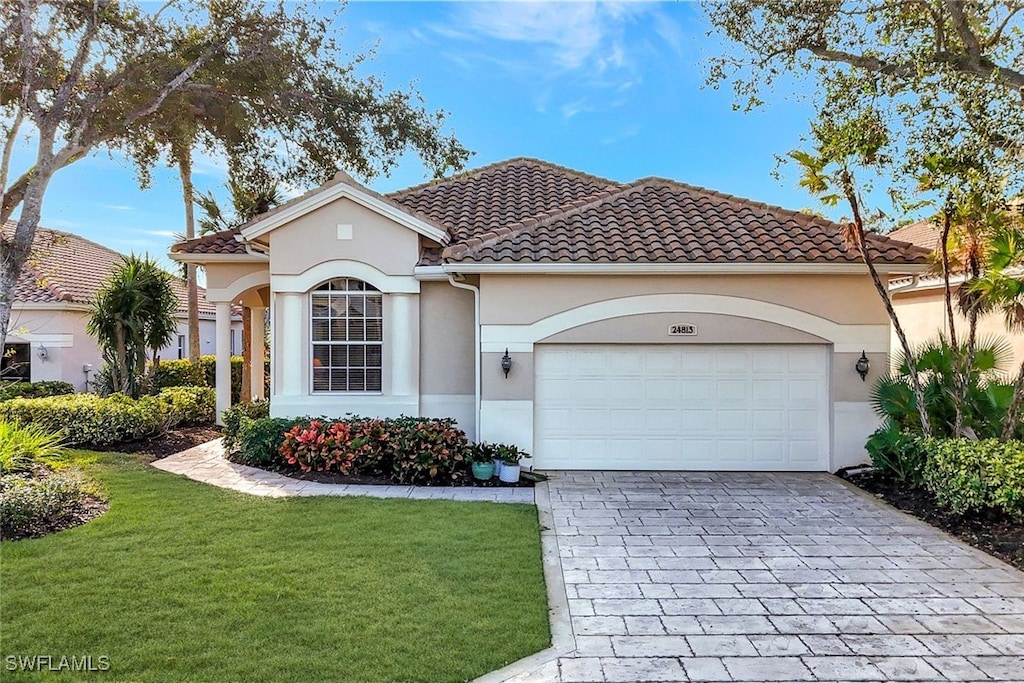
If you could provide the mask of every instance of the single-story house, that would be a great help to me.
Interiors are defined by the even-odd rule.
[[[231,304],[253,307],[255,316],[271,308],[271,412],[275,415],[414,415],[455,417],[473,439],[517,444],[533,455],[528,464],[544,469],[832,470],[864,459],[864,440],[879,424],[869,405],[869,381],[888,367],[889,321],[859,257],[844,246],[838,226],[826,220],[666,179],[647,178],[624,184],[532,159],[517,158],[386,195],[373,192],[344,174],[238,228],[175,244],[170,258],[201,264],[207,269],[208,299],[216,304],[218,333],[226,335]],[[926,250],[875,235],[870,238],[875,259],[887,277],[923,270]],[[219,409],[229,403],[226,373],[217,379]],[[866,383],[855,368],[863,353],[871,364]]]
[[[59,380],[68,381],[80,392],[88,389],[96,371],[103,366],[102,354],[95,339],[86,332],[89,304],[105,281],[122,262],[123,254],[74,234],[40,227],[34,239],[32,257],[15,285],[15,301],[5,345],[3,380],[18,379],[26,381]],[[161,359],[188,357],[187,320],[187,294],[184,281],[176,277],[173,284],[178,300],[178,332],[174,341],[160,352]],[[200,288],[199,297],[200,335],[202,354],[216,354],[214,330],[215,307],[206,301],[204,288]],[[225,347],[230,354],[241,353],[241,317],[237,310],[231,315],[231,333]],[[13,232],[14,223],[8,222],[3,229]]]
[[[909,342],[914,346],[938,339],[940,333],[948,332],[948,316],[944,296],[944,281],[941,275],[929,274],[916,277],[895,279],[889,284],[893,304]],[[980,317],[978,321],[978,338],[1001,337],[1009,342],[1013,355],[1008,370],[1015,374],[1024,358],[1024,333],[1007,331],[1003,317],[998,311]],[[914,244],[932,253],[940,249],[941,230],[932,220],[914,222],[889,233],[890,238]],[[954,325],[957,330],[965,332],[969,324],[957,307],[954,298]],[[963,282],[962,274],[951,277],[951,286],[955,291]],[[893,330],[892,343],[894,349],[899,349],[899,342]]]

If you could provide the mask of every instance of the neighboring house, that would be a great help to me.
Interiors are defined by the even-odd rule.
[[[938,339],[940,333],[948,333],[948,317],[944,296],[944,282],[941,275],[923,275],[913,278],[900,278],[890,281],[890,291],[894,307],[909,342],[914,346]],[[978,338],[999,336],[1007,340],[1013,352],[1013,357],[1007,371],[1015,372],[1024,359],[1024,334],[1007,332],[1002,314],[996,312],[979,317],[978,325]],[[912,244],[925,249],[930,253],[937,252],[940,248],[941,231],[933,221],[922,221],[902,227],[888,234],[889,238]],[[967,331],[968,323],[956,304],[956,289],[963,281],[962,275],[955,275],[950,279],[954,297],[954,326],[959,331]],[[892,349],[900,350],[899,342],[893,330]]]
[[[830,470],[863,460],[865,439],[879,424],[869,405],[869,381],[887,368],[889,320],[860,259],[844,246],[838,225],[815,217],[655,177],[622,184],[531,159],[514,159],[382,197],[344,175],[233,230],[175,244],[170,258],[204,265],[220,328],[226,331],[232,302],[252,307],[257,318],[270,305],[272,414],[454,416],[473,439],[517,444],[532,454],[531,465],[546,469],[663,469]],[[921,271],[926,251],[872,235],[873,256],[887,277]],[[217,380],[220,409],[230,400],[226,370]],[[872,365],[866,383],[854,368],[863,351]],[[262,334],[252,348],[262,350]]]
[[[29,381],[62,380],[69,382],[79,391],[86,390],[86,384],[103,365],[102,356],[95,339],[86,332],[88,305],[104,282],[122,261],[122,254],[76,235],[46,228],[38,228],[33,245],[33,255],[15,286],[15,301],[5,347],[5,379],[15,377]],[[173,342],[159,353],[162,359],[187,357],[186,287],[177,276],[173,283],[179,302],[179,330]],[[203,354],[215,354],[214,307],[205,300],[205,292],[201,287],[199,309],[201,346]],[[241,353],[241,319],[237,313],[233,316],[229,351]],[[13,231],[15,225],[9,221],[4,227],[4,231]]]

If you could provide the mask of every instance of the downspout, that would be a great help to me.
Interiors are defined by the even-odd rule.
[[[481,422],[480,418],[481,412],[481,367],[482,369],[480,318],[480,292],[478,287],[469,284],[456,282],[454,273],[448,273],[448,282],[455,288],[472,291],[474,295],[474,330],[475,360],[474,364],[475,376],[474,388],[475,392],[474,401],[475,437],[476,442],[481,441]]]

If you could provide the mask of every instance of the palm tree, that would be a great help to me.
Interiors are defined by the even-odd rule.
[[[227,184],[230,194],[233,214],[229,215],[224,212],[211,192],[201,193],[196,196],[195,203],[205,215],[198,222],[199,234],[203,235],[234,228],[244,224],[280,204],[284,199],[276,182],[269,180],[261,180],[247,183],[231,177]]]
[[[997,311],[1003,313],[1006,329],[1011,332],[1024,333],[1024,226],[1010,224],[996,231],[988,243],[987,254],[988,267],[981,277],[971,283],[970,290],[974,297],[975,307],[980,313]],[[1013,397],[1004,419],[1001,439],[1010,440],[1021,427],[1021,413],[1024,408],[1024,358],[1014,382]]]
[[[87,326],[88,332],[97,338],[109,371],[112,390],[137,398],[146,390],[149,377],[146,373],[147,358],[152,361],[151,374],[159,364],[158,351],[172,341],[176,330],[174,315],[177,307],[177,299],[171,286],[172,276],[161,268],[150,257],[124,256],[123,263],[103,285],[90,305],[90,316]]]

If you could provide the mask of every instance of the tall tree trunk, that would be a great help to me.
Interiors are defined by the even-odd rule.
[[[34,173],[26,184],[22,201],[22,210],[13,234],[9,239],[0,239],[0,352],[4,347],[10,324],[14,300],[14,288],[31,254],[35,235],[40,219],[43,196],[53,173],[51,159],[45,159],[37,162]],[[52,148],[54,132],[41,131],[39,145],[42,150]]]
[[[952,291],[950,283],[950,263],[948,247],[948,242],[951,229],[951,216],[952,208],[948,201],[943,213],[943,227],[940,238],[941,265],[942,269],[944,289],[944,299],[948,322],[949,342],[952,355],[954,390],[954,408],[955,412],[953,430],[953,435],[957,437],[962,433],[964,420],[963,407],[966,400],[967,388],[969,381],[970,364],[957,343],[956,327],[952,302]]]
[[[190,361],[195,364],[199,362],[201,351],[198,314],[198,300],[197,265],[192,263],[186,263],[188,356]],[[178,158],[179,174],[181,178],[185,211],[185,239],[195,238],[194,206],[194,189],[192,181],[191,149],[183,150],[178,149],[175,153]]]
[[[900,342],[906,359],[919,416],[922,426],[922,434],[927,438],[932,437],[932,429],[926,406],[924,392],[916,365],[916,359],[891,300],[887,287],[881,280],[866,242],[866,232],[864,228],[858,200],[852,177],[848,171],[844,171],[842,179],[844,194],[851,208],[857,248],[865,264],[877,292],[882,300],[889,318]]]
[[[252,365],[251,330],[252,328],[252,310],[247,306],[242,306],[242,354],[243,358],[241,388],[241,402],[250,402],[252,399],[251,387]]]
[[[1001,439],[1007,441],[1013,438],[1022,418],[1021,413],[1024,406],[1024,362],[1022,362],[1018,375],[1014,384],[1014,390],[1010,405],[1005,416],[1002,430]]]

